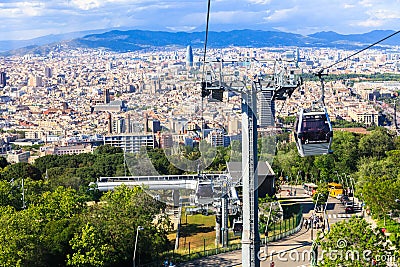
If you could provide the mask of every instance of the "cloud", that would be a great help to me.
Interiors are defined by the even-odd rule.
[[[71,4],[75,6],[79,9],[84,10],[88,10],[98,8],[102,5],[101,1],[93,0],[72,0],[71,3]]]
[[[243,23],[247,22],[254,21],[254,18],[259,16],[260,13],[256,12],[235,11],[222,11],[218,12],[213,12],[212,14],[212,18],[210,19],[216,23]]]
[[[347,9],[351,8],[355,8],[356,6],[352,4],[345,4],[344,3],[343,8]]]
[[[384,22],[381,20],[379,20],[369,19],[365,21],[361,21],[356,24],[356,25],[364,27],[378,27],[384,25]]]
[[[359,2],[359,5],[365,7],[372,7],[373,5],[373,1],[369,0],[363,0]]]
[[[380,9],[373,12],[369,12],[370,15],[376,17],[376,18],[385,20],[390,19],[400,19],[400,10],[390,10]]]
[[[34,17],[42,15],[44,11],[44,4],[39,3],[25,2],[18,2],[14,3],[0,3],[0,16],[3,18],[7,18],[28,17]]]
[[[19,39],[37,37],[38,34],[47,34],[116,27],[131,29],[188,31],[204,28],[207,9],[207,1],[193,0],[60,0],[37,0],[33,2],[26,0],[2,0],[0,4],[0,16],[2,20],[0,27],[0,39],[21,35]],[[296,33],[309,34],[314,32],[331,30],[341,33],[360,33],[376,29],[392,29],[396,25],[400,25],[400,0],[319,0],[317,4],[314,0],[287,0],[283,1],[263,0],[212,0],[211,5],[210,29],[214,31],[240,29],[246,28],[253,29],[279,29]]]
[[[273,1],[271,0],[248,0],[249,3],[261,5],[266,5],[271,3]]]
[[[273,22],[279,21],[286,20],[291,17],[291,15],[297,12],[297,7],[293,7],[293,8],[277,10],[273,11],[273,13],[267,17],[265,17],[265,20]]]
[[[174,31],[178,32],[180,31],[187,32],[194,31],[192,30],[196,29],[196,27],[190,26],[179,26],[177,27],[165,27],[168,29],[172,31]]]

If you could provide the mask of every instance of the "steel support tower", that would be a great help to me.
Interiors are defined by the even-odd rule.
[[[278,100],[285,100],[290,97],[296,88],[300,86],[302,80],[297,80],[293,72],[288,74],[286,68],[276,69],[272,79],[263,80],[257,79],[252,80],[251,85],[247,84],[248,79],[240,80],[232,80],[229,86],[223,81],[222,68],[222,64],[220,64],[219,80],[215,79],[216,75],[209,71],[205,82],[202,82],[202,98],[206,97],[210,95],[218,101],[222,101],[222,91],[233,91],[241,94],[242,122],[242,186],[243,192],[242,221],[243,225],[242,240],[242,267],[260,267],[260,260],[258,256],[260,249],[260,238],[258,228],[258,175],[257,171],[258,163],[257,140],[258,135],[257,130],[257,92],[262,92],[263,90],[272,91],[265,100],[271,101],[270,106],[274,105],[273,101]],[[272,121],[273,123],[275,115],[271,111]]]
[[[242,266],[251,267],[260,267],[260,262],[258,256],[260,248],[260,238],[258,228],[258,181],[257,168],[258,164],[257,147],[257,121],[255,113],[257,109],[256,100],[256,95],[257,89],[254,81],[249,89],[248,87],[248,92],[242,92],[242,171],[243,203],[242,215],[243,215],[242,249]]]

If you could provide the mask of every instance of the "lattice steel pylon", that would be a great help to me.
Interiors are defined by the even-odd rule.
[[[260,238],[258,228],[258,181],[257,168],[258,164],[257,141],[257,119],[255,113],[257,109],[256,102],[256,94],[257,90],[254,80],[251,86],[246,93],[246,91],[242,91],[242,167],[243,207],[242,211],[243,219],[242,246],[242,266],[256,267],[260,267],[260,262],[257,256],[260,249]]]
[[[276,71],[271,79],[263,80],[255,77],[249,85],[249,80],[245,78],[241,81],[237,77],[231,81],[229,85],[224,82],[222,72],[222,63],[218,79],[214,78],[211,72],[206,72],[210,75],[202,85],[202,97],[207,97],[211,95],[215,100],[222,101],[222,92],[227,90],[236,92],[241,94],[242,122],[242,172],[243,202],[242,213],[243,217],[242,248],[242,267],[260,267],[259,253],[260,249],[260,239],[258,227],[258,179],[257,170],[258,162],[257,139],[258,135],[257,130],[257,93],[267,88],[273,92],[268,101],[282,100],[286,100],[301,83],[301,81],[296,79],[292,72],[288,73],[286,69],[282,71]],[[272,112],[270,116],[274,116]]]

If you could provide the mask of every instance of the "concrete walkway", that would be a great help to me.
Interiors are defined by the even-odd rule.
[[[312,244],[311,235],[311,229],[305,229],[303,228],[297,233],[280,240],[268,243],[268,256],[272,253],[275,255],[282,253],[293,251],[302,252],[310,249]],[[232,252],[210,256],[189,262],[179,264],[180,267],[210,266],[229,267],[237,267],[241,266],[241,250],[237,250]],[[296,196],[284,197],[282,194],[282,198],[300,203],[303,208],[303,214],[304,218],[309,218],[313,213],[314,205],[310,197],[302,193],[301,188],[295,188],[298,190]],[[295,261],[291,262],[285,261],[280,261],[278,256],[274,256],[273,258],[276,267],[284,266],[285,267],[310,266],[309,262],[304,261],[304,262]],[[266,267],[270,266],[269,259],[260,262],[261,267]],[[375,226],[376,222],[367,216],[364,218]],[[313,236],[315,239],[318,230],[314,228],[313,232]],[[265,252],[264,245],[261,245],[261,251]],[[335,207],[335,203],[331,203],[331,207]],[[265,256],[265,254],[261,252],[261,256]],[[361,215],[361,211],[359,214],[351,214],[354,215]],[[343,208],[340,205],[339,208]]]
[[[298,233],[280,240],[268,243],[268,254],[275,254],[289,251],[297,249],[309,249],[311,245],[311,234],[309,230],[301,229]],[[237,267],[241,266],[241,250],[231,252],[207,257],[177,265],[181,267],[210,266],[230,267],[237,266]],[[262,245],[260,250],[264,251],[264,245]]]

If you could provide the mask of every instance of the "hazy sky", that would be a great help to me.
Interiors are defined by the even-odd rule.
[[[53,33],[54,34],[86,30],[115,28],[172,31],[204,31],[206,18],[207,0],[176,1],[170,0],[68,0],[22,1],[0,0],[0,39],[27,39]],[[400,0],[252,0],[211,0],[210,30],[255,29],[269,30],[274,29],[295,33],[306,34],[331,30],[342,34],[357,33],[364,33],[375,29],[400,30]]]

